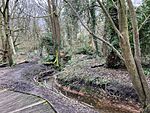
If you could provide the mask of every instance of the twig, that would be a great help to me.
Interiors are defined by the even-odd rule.
[[[143,26],[150,17],[150,14],[149,14],[142,23],[138,30],[139,32]]]
[[[118,10],[118,8],[114,1],[115,0],[111,0],[116,9]]]
[[[117,34],[121,37],[120,38],[124,39],[123,35],[121,33],[116,26],[110,15],[100,0],[97,0],[97,1],[102,9],[105,15],[109,20]]]
[[[36,19],[44,18],[48,18],[52,15],[57,13],[55,11],[50,14],[42,16],[33,16],[24,12],[23,13],[31,18],[38,18]],[[18,18],[10,18],[13,19],[18,19],[19,18],[26,19],[25,17],[18,17]]]
[[[4,8],[3,13],[5,13],[7,8],[8,8],[9,2],[11,0],[7,0]]]

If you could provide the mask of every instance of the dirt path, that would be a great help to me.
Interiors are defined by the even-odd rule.
[[[39,64],[31,63],[26,63],[15,66],[12,69],[8,68],[4,68],[0,69],[0,88],[2,89],[6,89],[26,94],[37,96],[42,98],[48,101],[56,111],[58,113],[100,113],[86,105],[82,104],[77,101],[73,99],[68,98],[62,95],[62,94],[55,91],[51,88],[47,88],[43,86],[39,85],[36,84],[38,83],[35,83],[33,78],[39,74],[40,72],[52,69],[52,67],[47,67]]]

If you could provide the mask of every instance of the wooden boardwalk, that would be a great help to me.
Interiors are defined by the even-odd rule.
[[[5,90],[0,90],[0,113],[55,113],[47,102],[44,100],[34,96],[20,93],[11,91],[8,91],[4,89]]]

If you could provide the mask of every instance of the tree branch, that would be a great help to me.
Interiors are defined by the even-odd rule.
[[[107,41],[103,39],[98,37],[99,36],[95,36],[97,35],[95,34],[84,24],[79,15],[70,3],[66,0],[64,0],[71,8],[77,16],[77,17],[84,28],[93,36],[99,40],[103,42],[108,46],[114,50],[114,53],[115,51],[117,55],[124,61],[124,59],[118,50],[112,45]]]
[[[115,0],[111,0],[116,9],[118,10],[118,8],[115,2],[113,1]]]
[[[134,38],[133,36],[134,42],[134,59],[138,74],[141,85],[142,92],[143,92],[142,96],[145,98],[142,99],[141,97],[143,104],[143,106],[147,106],[147,103],[150,103],[150,98],[149,94],[150,96],[150,91],[148,85],[146,81],[145,75],[141,64],[141,54],[140,47],[139,36],[138,23],[136,18],[136,14],[133,4],[131,0],[127,0],[127,3],[128,5],[131,18],[131,21],[133,29],[133,34]]]
[[[122,35],[116,26],[112,19],[110,15],[100,0],[97,0],[97,1],[102,9],[105,15],[109,20],[117,34],[121,37],[120,38],[124,39],[123,35]]]
[[[5,12],[8,7],[9,1],[10,0],[7,0],[4,8],[3,13]]]
[[[1,5],[0,9],[0,13],[3,14],[2,7]]]
[[[143,26],[150,17],[150,13],[141,24],[138,30],[139,32]]]
[[[138,23],[136,18],[136,14],[133,4],[131,0],[127,0],[127,2],[129,9],[131,19],[132,29],[133,27],[133,32],[134,46],[134,51],[135,55],[134,53],[135,57],[136,57],[140,59],[141,55],[140,49],[139,36],[138,27]]]
[[[23,13],[31,18],[38,18],[36,19],[45,18],[49,18],[51,15],[56,14],[56,11],[54,11],[51,13],[46,15],[40,16],[33,16],[24,12]],[[12,19],[16,19],[20,18],[24,19],[26,17],[16,17],[14,18],[10,18]]]
[[[13,13],[13,12],[17,6],[18,2],[18,0],[15,0],[15,3],[10,14],[11,16]]]

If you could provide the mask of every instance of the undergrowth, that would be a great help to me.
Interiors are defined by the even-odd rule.
[[[145,75],[150,77],[150,68],[144,68],[144,73]]]

